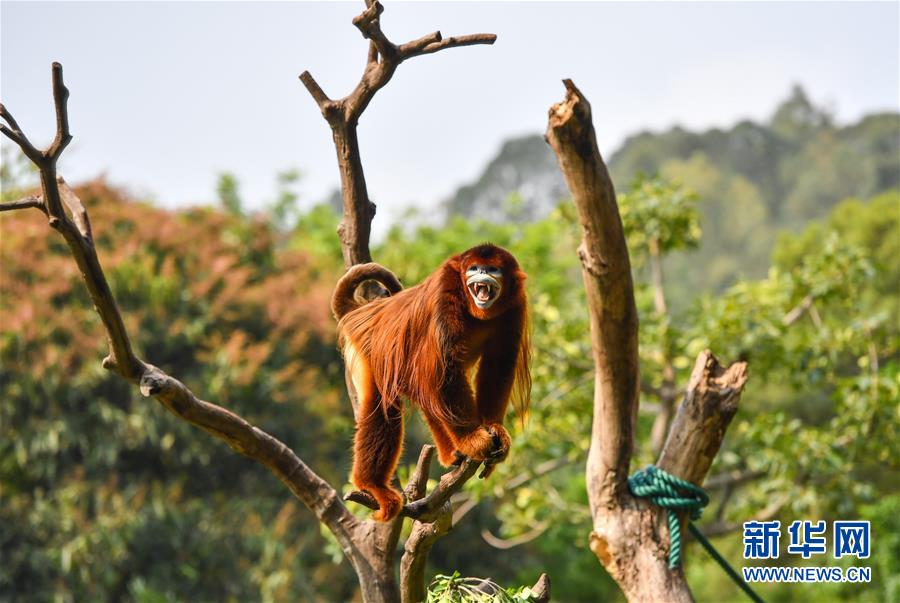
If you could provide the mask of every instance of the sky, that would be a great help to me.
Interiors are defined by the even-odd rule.
[[[572,78],[591,102],[601,150],[608,156],[630,135],[647,129],[728,127],[742,119],[766,119],[795,83],[802,84],[815,102],[829,107],[843,124],[870,112],[900,109],[900,3],[831,3],[387,2],[382,19],[383,31],[397,44],[439,29],[445,36],[481,32],[497,33],[495,45],[452,49],[406,61],[360,119],[359,137],[370,197],[380,206],[375,228],[381,230],[410,206],[429,208],[475,177],[508,137],[544,132],[549,105],[564,98],[563,78]],[[362,10],[363,2],[16,2],[0,1],[0,97],[35,144],[49,142],[54,132],[49,66],[55,59],[64,65],[73,142],[60,160],[60,172],[73,182],[105,174],[109,181],[168,208],[214,201],[217,175],[225,170],[237,175],[245,202],[253,209],[275,198],[276,173],[293,168],[301,170],[300,195],[305,205],[324,199],[339,183],[330,130],[297,76],[308,68],[331,98],[348,95],[362,74],[367,44],[350,20]]]

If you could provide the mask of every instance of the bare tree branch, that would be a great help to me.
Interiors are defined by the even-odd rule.
[[[428,472],[435,448],[431,445],[425,445],[421,451],[416,467],[404,492],[407,502],[400,515],[414,518],[410,534],[406,541],[400,565],[400,590],[401,600],[405,603],[414,603],[424,600],[426,595],[425,571],[428,555],[434,543],[451,529],[454,519],[450,498],[457,491],[474,475],[481,463],[473,461],[466,460],[456,469],[444,475],[434,490],[426,497],[426,488]],[[371,502],[377,508],[374,498]]]
[[[497,35],[491,34],[476,34],[460,36],[453,36],[442,39],[439,31],[419,39],[403,45],[399,47],[399,52],[403,60],[424,54],[430,54],[444,49],[484,44],[493,44],[496,40]],[[430,38],[437,38],[432,41],[425,41]]]
[[[40,209],[46,214],[46,209],[41,198],[33,196],[29,196],[22,199],[10,202],[0,204],[0,212],[6,211],[10,211],[28,208],[35,208]]]
[[[326,105],[333,104],[333,101],[327,96],[313,77],[308,71],[304,71],[299,77],[301,81],[307,89],[310,94],[323,112],[324,116]]]
[[[21,148],[27,157],[36,163],[41,162],[44,157],[42,152],[35,148],[21,129],[14,117],[10,114],[4,105],[0,103],[0,117],[9,124],[8,126],[0,124],[0,131]]]
[[[706,479],[704,487],[707,491],[711,491],[721,489],[728,487],[735,487],[755,480],[765,476],[765,472],[761,471],[730,471],[723,473],[718,473]]]
[[[709,537],[719,536],[735,532],[742,528],[742,522],[725,522],[720,520],[712,523],[700,526],[700,530],[703,535]],[[768,521],[775,518],[788,501],[783,497],[776,497],[772,502],[763,509],[753,515],[752,520],[757,521]]]
[[[417,463],[414,470],[404,491],[407,501],[413,501],[418,500],[424,496],[426,491],[428,476],[432,460],[436,449],[434,445],[424,445],[421,450]]]
[[[60,198],[64,206],[68,211],[75,226],[80,234],[85,240],[93,242],[92,232],[89,217],[81,201],[66,183],[62,176],[57,176],[57,182],[60,193]]]
[[[343,205],[343,218],[338,230],[346,267],[371,261],[369,246],[371,220],[375,213],[375,205],[369,199],[361,162],[356,132],[358,120],[378,90],[388,83],[398,66],[406,59],[450,48],[481,44],[492,44],[497,37],[492,34],[476,34],[443,39],[438,31],[399,46],[390,41],[381,29],[380,17],[384,9],[380,2],[367,0],[365,10],[353,19],[353,23],[370,42],[366,66],[358,84],[348,96],[337,100],[330,100],[307,70],[299,77],[322,112],[332,129],[341,176]]]
[[[810,317],[813,322],[815,327],[821,332],[823,328],[823,322],[821,317],[817,309],[814,300],[810,305],[808,310]]]
[[[396,54],[396,46],[388,40],[384,33],[381,31],[379,19],[384,9],[380,2],[376,1],[372,2],[366,1],[367,8],[359,15],[351,21],[360,31],[365,38],[369,39],[373,43],[381,57],[392,56]]]
[[[452,515],[449,500],[444,503],[442,511],[432,522],[414,521],[412,530],[404,545],[404,552],[401,558],[400,569],[401,581],[401,602],[406,603],[417,603],[422,601],[426,598],[425,573],[427,559],[432,547],[437,540],[449,532],[452,526]]]
[[[412,499],[404,505],[400,513],[401,517],[408,517],[426,522],[435,520],[443,511],[444,504],[448,502],[453,494],[463,487],[466,482],[474,476],[481,465],[480,461],[465,459],[460,466],[442,475],[437,486],[428,495],[421,498]],[[379,510],[378,502],[366,492],[352,491],[344,495],[344,500],[355,502],[373,510]]]
[[[2,106],[2,116],[10,125],[17,136],[11,137],[7,128],[2,132],[16,142],[39,169],[45,212],[48,216],[50,226],[62,234],[70,248],[82,275],[93,303],[106,329],[110,352],[103,362],[105,368],[113,369],[128,380],[136,382],[144,372],[143,364],[134,356],[124,324],[96,254],[90,234],[90,227],[81,203],[64,182],[56,179],[56,162],[62,150],[69,142],[67,108],[68,92],[63,83],[62,65],[53,62],[52,71],[53,93],[57,119],[57,137],[45,151],[39,151],[20,142],[27,140],[12,115]],[[65,205],[73,212],[74,223],[65,213],[63,198],[64,193],[66,197]]]
[[[449,511],[450,503],[446,502],[446,510],[432,523],[413,522],[411,532],[404,545],[404,552],[401,558],[400,569],[401,599],[402,603],[416,603],[426,598],[425,571],[428,555],[434,543],[451,529],[453,520],[452,515]],[[436,448],[432,445],[425,445],[422,449],[415,469],[404,492],[407,503],[419,500],[425,495],[429,469]]]
[[[438,484],[431,493],[419,500],[414,501],[405,506],[404,515],[423,521],[433,520],[441,512],[444,505],[449,502],[451,496],[476,474],[481,463],[467,458],[458,468],[441,476]]]
[[[595,367],[595,391],[592,442],[588,458],[589,497],[592,508],[607,505],[626,490],[629,461],[632,454],[639,393],[637,317],[629,257],[613,185],[599,151],[593,127],[590,104],[570,80],[563,80],[567,91],[565,100],[551,107],[546,138],[555,153],[579,214],[583,232],[582,242],[578,249],[590,318],[592,348]]]
[[[55,162],[72,139],[69,129],[67,104],[69,93],[63,82],[63,72],[61,63],[56,62],[52,63],[52,87],[57,126],[55,138],[44,154],[49,159]]]
[[[352,550],[352,538],[358,522],[346,508],[333,488],[315,473],[286,445],[229,410],[199,399],[182,383],[152,365],[145,365],[146,369],[139,382],[142,395],[154,397],[171,412],[227,443],[233,450],[262,464],[274,474],[334,533],[345,552]]]
[[[536,524],[536,525],[524,533],[514,537],[505,539],[496,536],[487,529],[482,529],[480,533],[484,541],[491,546],[498,549],[505,550],[513,548],[532,541],[539,537],[546,531],[549,526],[547,522],[543,521]]]
[[[404,58],[407,58],[415,52],[420,52],[430,45],[438,43],[442,41],[442,35],[440,31],[434,31],[418,39],[406,43],[400,46],[399,51]]]
[[[800,303],[788,312],[785,315],[782,320],[783,326],[791,326],[801,318],[809,309],[812,305],[813,301],[813,295],[807,295],[802,299]]]
[[[655,419],[651,431],[651,448],[654,454],[658,455],[662,449],[672,418],[678,395],[675,369],[669,348],[669,333],[668,324],[669,316],[665,293],[661,251],[658,238],[650,237],[648,246],[649,264],[654,295],[654,308],[657,315],[662,321],[661,344],[662,383],[659,389],[659,396],[660,410]]]

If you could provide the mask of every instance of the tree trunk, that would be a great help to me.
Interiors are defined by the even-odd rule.
[[[595,389],[592,437],[587,466],[587,486],[593,523],[589,546],[631,602],[685,602],[693,600],[681,567],[668,569],[669,537],[665,511],[631,495],[627,485],[638,402],[638,325],[628,253],[617,205],[614,188],[596,142],[589,103],[570,80],[565,80],[566,100],[551,107],[547,135],[573,197],[583,229],[583,240],[578,250],[587,295],[595,369]],[[747,376],[745,362],[722,368],[708,350],[698,357],[684,400],[674,420],[658,463],[659,468],[701,486],[736,409]]]

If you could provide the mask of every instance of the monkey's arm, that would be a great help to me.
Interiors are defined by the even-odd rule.
[[[476,460],[487,460],[496,457],[498,447],[494,435],[482,422],[470,384],[461,370],[454,370],[449,374],[445,384],[441,403],[453,414],[453,420],[443,423],[455,444],[456,448],[461,454]]]
[[[476,403],[483,424],[502,423],[506,413],[515,378],[516,366],[521,338],[521,330],[520,321],[517,316],[513,315],[507,318],[491,340],[486,342],[476,378]]]

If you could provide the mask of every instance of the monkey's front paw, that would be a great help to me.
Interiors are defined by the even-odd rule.
[[[495,437],[484,427],[479,427],[460,439],[457,448],[459,453],[475,461],[483,461],[489,458],[495,447]]]
[[[493,447],[489,455],[489,460],[495,463],[503,461],[507,458],[511,444],[511,439],[509,434],[502,424],[496,423],[488,424],[487,428],[492,437]]]
[[[503,426],[499,424],[491,424],[486,427],[492,436],[493,444],[493,448],[488,457],[484,463],[484,467],[479,475],[479,479],[484,479],[490,476],[495,469],[497,464],[505,460],[508,454],[511,443],[510,436]]]

